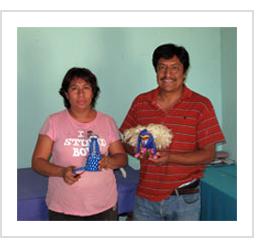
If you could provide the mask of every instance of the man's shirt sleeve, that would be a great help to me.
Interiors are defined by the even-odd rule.
[[[219,125],[213,106],[209,100],[208,100],[207,104],[205,104],[200,116],[198,123],[197,130],[197,139],[199,148],[204,148],[206,145],[219,143],[224,142],[225,142],[225,139],[222,131]]]

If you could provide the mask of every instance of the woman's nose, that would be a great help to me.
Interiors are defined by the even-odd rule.
[[[83,89],[79,89],[78,92],[79,95],[83,95],[84,94],[84,90]]]

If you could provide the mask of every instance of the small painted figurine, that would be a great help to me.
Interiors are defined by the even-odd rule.
[[[136,152],[135,157],[138,158],[146,158],[150,157],[155,159],[158,155],[157,156],[157,151],[161,151],[166,149],[171,144],[173,136],[172,131],[164,125],[151,123],[146,126],[140,125],[124,130],[123,137],[123,142],[135,148]]]
[[[99,146],[98,141],[98,136],[94,134],[91,133],[91,131],[88,131],[89,146],[89,150],[85,166],[84,166],[77,168],[74,169],[73,172],[76,173],[80,171],[99,171],[99,162],[102,158],[102,155],[101,155]]]
[[[100,150],[98,142],[98,137],[95,135],[94,135],[90,137],[89,151],[89,155],[88,155],[85,167],[89,171],[98,171],[99,169],[99,162],[102,158],[100,151]]]
[[[139,134],[138,136],[136,152],[135,157],[138,158],[142,156],[157,158],[157,154],[156,156],[157,151],[155,142],[153,136],[147,129],[143,129]]]

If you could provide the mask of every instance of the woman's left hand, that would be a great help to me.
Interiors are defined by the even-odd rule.
[[[111,158],[108,156],[102,155],[102,158],[99,162],[99,170],[111,168]]]

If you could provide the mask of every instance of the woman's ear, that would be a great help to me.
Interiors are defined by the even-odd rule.
[[[65,97],[69,100],[69,96],[67,92],[65,90],[64,93]]]

